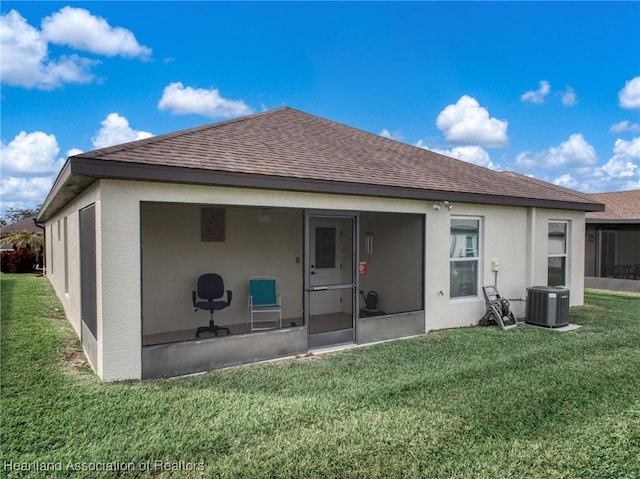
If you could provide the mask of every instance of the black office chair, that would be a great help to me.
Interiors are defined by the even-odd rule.
[[[232,291],[226,290],[227,301],[220,300],[224,294],[224,283],[222,277],[217,274],[203,274],[198,278],[197,287],[197,291],[192,292],[193,305],[196,311],[200,310],[208,310],[210,313],[210,319],[209,326],[203,327],[198,327],[195,337],[199,337],[201,332],[212,332],[217,336],[219,331],[225,331],[230,335],[230,330],[225,327],[219,327],[214,324],[213,315],[216,310],[220,310],[230,306],[232,298]],[[207,301],[197,301],[198,297]]]

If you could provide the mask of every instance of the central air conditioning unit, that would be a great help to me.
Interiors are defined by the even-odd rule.
[[[525,323],[552,328],[566,326],[569,324],[569,318],[570,292],[568,288],[563,287],[541,286],[527,288],[527,295],[526,314]]]

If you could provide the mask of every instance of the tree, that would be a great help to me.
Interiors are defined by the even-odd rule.
[[[44,237],[42,233],[34,233],[25,230],[6,235],[0,242],[4,244],[12,245],[15,251],[2,252],[0,259],[0,270],[9,273],[27,273],[33,271],[36,266],[42,266],[43,260]]]
[[[34,233],[24,230],[22,231],[10,234],[2,238],[2,244],[12,245],[15,249],[24,248],[35,252],[43,249],[44,239],[42,233]]]
[[[38,255],[31,251],[25,248],[22,248],[14,251],[3,251],[0,255],[0,271],[7,273],[32,273],[38,261]]]
[[[39,205],[32,209],[26,208],[27,209],[8,208],[6,212],[0,217],[0,225],[5,226],[16,222],[28,217],[35,216],[40,212],[41,205]]]

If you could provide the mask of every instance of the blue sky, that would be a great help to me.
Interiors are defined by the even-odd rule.
[[[640,189],[640,2],[261,2],[1,2],[2,131],[0,192],[3,209],[31,207],[42,202],[67,155],[284,106],[290,107],[498,170],[510,170],[586,192]]]

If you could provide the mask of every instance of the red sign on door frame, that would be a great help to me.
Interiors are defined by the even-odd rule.
[[[368,269],[368,265],[366,261],[360,261],[359,264],[359,274],[362,276],[367,275]]]

